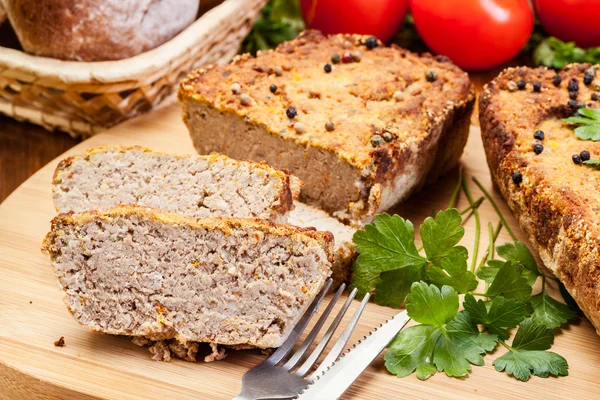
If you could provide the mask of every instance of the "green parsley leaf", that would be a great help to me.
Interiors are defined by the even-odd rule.
[[[374,300],[377,304],[394,308],[400,308],[410,291],[412,284],[423,279],[425,275],[424,264],[421,266],[411,266],[381,273],[381,279],[376,287]]]
[[[418,254],[414,241],[414,228],[411,222],[396,215],[392,216],[384,213],[377,216],[373,223],[366,225],[363,230],[359,230],[353,235],[353,240],[356,245],[356,250],[359,254],[356,260],[351,281],[351,287],[357,287],[359,296],[373,291],[380,282],[380,273],[409,266],[418,266],[426,264],[426,259]]]
[[[443,286],[441,290],[434,285],[429,285],[424,282],[416,282],[411,285],[411,290],[407,298],[407,302],[406,309],[409,316],[417,322],[437,326],[442,326],[449,322],[457,313],[459,306],[458,293],[451,287],[447,286]]]
[[[476,301],[473,295],[467,294],[464,299],[463,305],[465,310],[470,316],[474,323],[485,325],[488,330],[497,335],[500,339],[505,340],[509,338],[509,333],[507,328],[515,328],[523,319],[529,315],[526,303],[512,299],[506,299],[501,296],[495,297],[491,302],[488,309],[485,302],[481,300]]]
[[[521,269],[519,265],[507,260],[500,269],[491,284],[486,293],[490,297],[494,297],[500,295],[508,299],[516,299],[524,302],[528,302],[530,298],[532,288],[521,274]]]
[[[531,374],[542,377],[546,377],[551,374],[556,376],[568,374],[568,365],[565,359],[561,356],[555,353],[546,351],[553,344],[554,338],[550,329],[541,324],[537,323],[531,319],[526,319],[521,323],[513,342],[509,349],[509,352],[494,361],[493,364],[497,371],[504,371],[522,381],[526,381],[530,378]]]
[[[285,41],[290,40],[297,36],[300,31],[304,29],[304,22],[301,13],[298,1],[280,0],[269,0],[269,2],[264,6],[255,22],[251,31],[242,43],[242,49],[255,55],[257,51],[272,48]]]
[[[421,227],[420,231],[424,249],[428,259],[435,265],[439,266],[443,259],[458,243],[464,235],[464,229],[461,225],[462,219],[457,209],[450,209],[445,211],[439,211],[435,218],[427,217]]]
[[[495,369],[500,372],[504,371],[508,374],[522,381],[528,381],[531,375],[533,375],[545,378],[550,375],[557,376],[564,376],[568,375],[568,363],[563,357],[553,352],[545,351],[510,351],[492,362]]]
[[[585,165],[597,168],[600,168],[600,159],[592,159],[594,160],[589,160],[583,161],[583,165],[584,163]]]
[[[487,265],[477,271],[477,278],[481,279],[490,284],[493,282],[496,277],[499,270],[504,266],[505,262],[498,260],[489,260]]]
[[[400,377],[407,376],[416,370],[417,377],[422,380],[426,379],[437,371],[444,372],[449,376],[461,377],[467,375],[471,368],[470,364],[483,365],[484,361],[481,355],[494,349],[498,336],[480,332],[467,313],[462,312],[455,315],[453,319],[445,326],[417,325],[402,330],[390,344],[389,349],[384,358],[388,371]]]
[[[530,317],[522,322],[514,338],[511,346],[513,350],[546,350],[550,348],[554,341],[554,337],[550,329],[546,328],[545,326],[534,321]]]
[[[543,65],[557,69],[561,69],[566,65],[570,63],[589,63],[596,64],[600,63],[600,47],[583,49],[579,47],[573,42],[564,42],[554,37],[548,37],[540,42],[535,49],[533,53],[533,58],[536,65]]]
[[[481,354],[493,350],[496,346],[498,339],[497,335],[488,333],[480,332],[477,325],[468,312],[462,311],[457,314],[453,320],[446,325],[447,330],[453,337],[457,341],[466,343],[467,341],[474,346],[477,353]]]
[[[482,366],[484,362],[482,355],[494,349],[498,339],[496,335],[480,332],[475,323],[473,323],[467,313],[462,312],[457,314],[455,318],[447,324],[445,335],[441,335],[436,345],[434,353],[434,363],[439,371],[445,372],[447,376],[461,377],[467,375],[471,370],[470,364]]]
[[[427,281],[434,284],[439,287],[446,285],[454,287],[460,293],[467,293],[477,288],[478,282],[474,274],[469,271],[467,265],[468,253],[467,249],[461,246],[458,246],[451,249],[444,258],[439,261],[439,266],[433,266],[427,270]]]
[[[409,375],[416,370],[417,377],[423,381],[436,372],[436,368],[433,363],[433,354],[435,345],[439,338],[442,332],[440,328],[430,325],[417,325],[403,329],[388,346],[391,350],[386,353],[384,357],[386,367],[389,372],[400,377],[404,377]]]
[[[524,267],[522,274],[527,280],[529,285],[533,285],[537,279],[542,273],[538,267],[535,259],[526,245],[519,241],[515,241],[514,244],[508,243],[497,247],[497,251],[499,256],[509,261],[519,264]]]
[[[600,141],[600,109],[581,108],[576,112],[580,115],[562,119],[566,124],[580,125],[575,130],[575,134],[579,139],[596,141]]]
[[[564,324],[568,321],[577,317],[578,313],[565,304],[561,303],[547,295],[544,291],[541,293],[532,297],[531,302],[534,310],[533,317],[534,321],[550,329],[558,327]]]

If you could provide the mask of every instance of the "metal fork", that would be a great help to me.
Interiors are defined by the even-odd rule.
[[[282,345],[268,358],[263,362],[245,373],[242,379],[242,392],[232,400],[286,399],[294,398],[312,382],[315,377],[319,376],[333,364],[345,348],[350,337],[369,299],[369,293],[365,296],[346,327],[328,354],[320,365],[314,372],[310,372],[332,337],[356,294],[356,288],[352,291],[320,341],[307,358],[301,363],[305,354],[315,339],[344,290],[345,285],[341,285],[313,328],[299,348],[285,361],[287,357],[305,329],[331,285],[333,280],[329,279]]]

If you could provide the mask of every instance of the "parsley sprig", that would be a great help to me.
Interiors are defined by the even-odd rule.
[[[509,351],[492,362],[497,371],[503,371],[525,382],[533,375],[541,377],[566,375],[568,368],[566,360],[558,354],[548,351],[554,340],[553,331],[579,315],[565,289],[560,288],[567,305],[551,297],[546,290],[546,281],[555,278],[544,274],[526,245],[516,240],[494,200],[479,182],[474,181],[500,216],[500,221],[495,229],[492,223],[488,223],[489,246],[481,258],[473,257],[470,264],[468,250],[459,244],[465,233],[463,225],[472,214],[475,218],[476,239],[474,245],[474,254],[478,254],[481,225],[478,209],[484,198],[474,201],[469,188],[461,172],[457,189],[453,193],[449,208],[425,219],[420,226],[422,249],[415,243],[415,228],[411,222],[397,215],[380,214],[374,221],[355,233],[354,240],[359,255],[355,262],[351,284],[362,294],[373,293],[375,302],[381,305],[398,308],[405,304],[409,316],[419,324],[403,329],[390,344],[384,360],[388,371],[402,378],[415,372],[419,379],[426,379],[437,371],[453,377],[463,377],[471,371],[471,365],[484,365],[483,356],[501,344]],[[453,208],[461,188],[466,195],[470,207],[461,212]],[[496,240],[502,228],[506,228],[514,241],[496,247]],[[541,290],[533,295],[533,285],[541,279]],[[511,344],[507,343],[514,328],[518,328]]]
[[[580,139],[585,140],[600,141],[600,109],[583,108],[578,110],[576,115],[574,116],[562,119],[563,122],[572,125],[578,125],[575,129],[575,134]]]

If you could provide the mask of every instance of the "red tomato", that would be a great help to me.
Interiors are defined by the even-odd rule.
[[[408,10],[409,0],[301,0],[302,13],[307,27],[320,30],[325,34],[348,33],[354,33],[377,36],[383,42],[389,41],[400,28]]]
[[[529,39],[533,28],[534,17],[528,0],[411,0],[411,10],[417,30],[423,40],[432,51],[446,56],[463,69],[472,70],[483,70],[499,65],[516,56]]]
[[[578,46],[585,47],[600,46],[600,0],[534,0],[533,2],[539,19],[545,31],[551,35],[556,37],[564,41],[574,41]]]

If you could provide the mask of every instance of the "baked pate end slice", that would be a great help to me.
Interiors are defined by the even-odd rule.
[[[557,73],[544,67],[534,69],[523,67],[507,69],[485,87],[479,106],[482,137],[490,170],[494,181],[547,268],[557,276],[595,327],[600,333],[600,170],[581,164],[581,158],[600,158],[600,142],[578,139],[571,125],[565,124],[561,119],[574,115],[581,107],[600,108],[600,78],[594,67],[588,64],[572,64]]]

